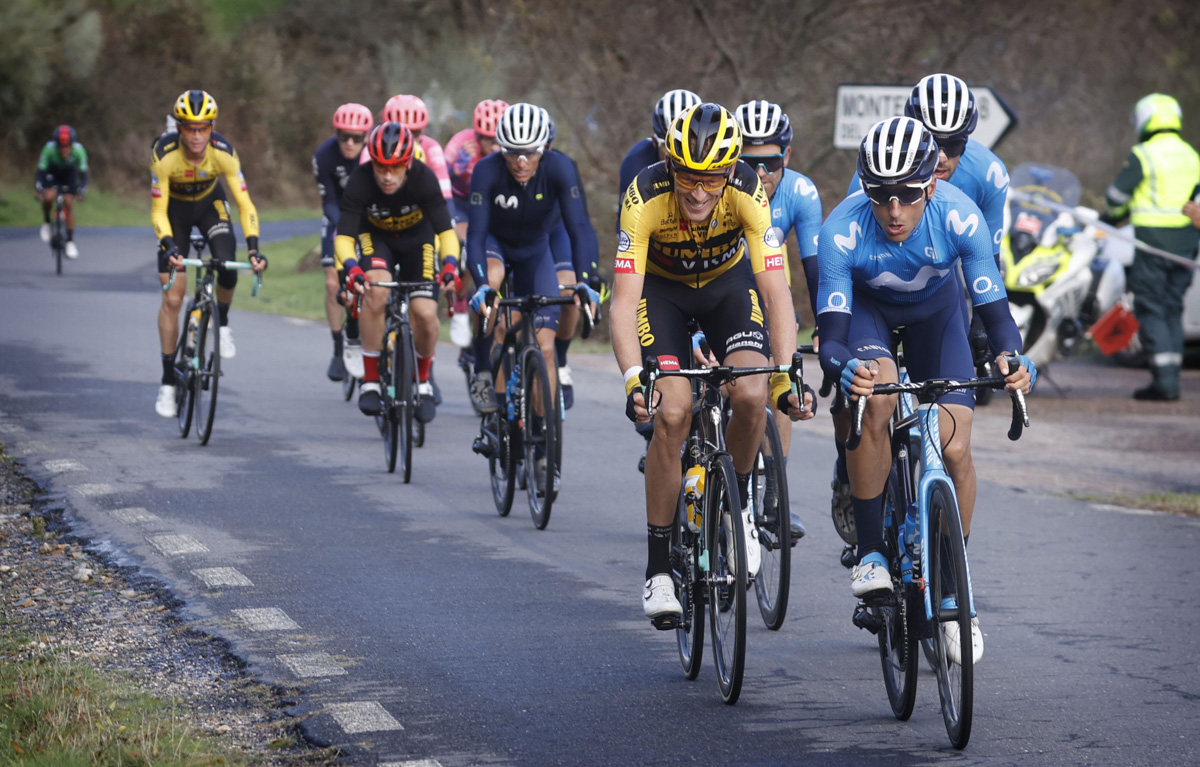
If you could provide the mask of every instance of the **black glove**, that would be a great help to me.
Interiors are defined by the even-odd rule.
[[[626,410],[625,411],[628,418],[634,423],[638,423],[635,407],[634,397],[636,393],[642,392],[644,397],[644,387],[639,387],[634,388],[627,396]]]

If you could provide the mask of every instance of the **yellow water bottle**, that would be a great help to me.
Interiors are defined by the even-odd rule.
[[[701,501],[705,486],[705,471],[703,465],[694,465],[687,470],[684,479],[684,488],[688,528],[693,533],[699,533],[702,525],[702,512]]]
[[[199,309],[193,309],[189,315],[187,327],[187,339],[186,344],[188,353],[194,352],[197,331],[199,327],[201,313]]]

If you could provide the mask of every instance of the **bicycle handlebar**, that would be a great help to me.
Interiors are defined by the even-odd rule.
[[[501,299],[497,302],[498,291],[490,289],[486,294],[481,313],[482,318],[481,333],[487,335],[491,318],[491,305],[496,302],[501,307],[507,306],[516,308],[524,314],[532,310],[546,306],[574,304],[575,296],[551,296],[533,295]],[[582,337],[587,338],[595,324],[589,310],[584,313],[586,333]]]
[[[653,399],[655,383],[659,377],[683,377],[702,380],[710,386],[718,388],[741,377],[766,374],[787,373],[792,382],[792,393],[799,393],[800,403],[800,411],[804,412],[803,390],[804,391],[802,354],[798,351],[794,354],[790,365],[739,368],[725,365],[721,365],[709,368],[662,370],[656,357],[650,356],[645,358],[643,368],[639,376],[640,383],[646,387],[645,396],[646,407],[650,416],[654,415]]]
[[[254,269],[250,262],[226,261],[190,257],[181,259],[180,267],[217,268],[233,271]],[[169,270],[169,277],[167,282],[163,287],[163,292],[168,292],[173,286],[179,267],[172,266]],[[261,271],[254,274],[255,280],[251,292],[252,297],[256,296],[263,284]]]

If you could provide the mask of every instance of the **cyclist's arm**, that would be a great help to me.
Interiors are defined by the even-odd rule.
[[[989,234],[981,227],[969,236],[958,236],[963,272],[974,307],[982,319],[994,352],[1009,351],[1020,353],[1022,349],[1020,333],[1010,313],[1004,282],[993,256]]]
[[[836,246],[833,227],[824,226],[819,236],[818,249],[819,274],[817,294],[817,319],[820,330],[819,358],[822,368],[827,374],[838,377],[852,356],[849,349],[849,336],[853,293],[852,252],[845,252]]]
[[[488,284],[488,277],[486,259],[486,239],[489,232],[491,207],[490,180],[493,174],[489,172],[489,164],[485,164],[483,168],[476,164],[471,181],[468,212],[467,249],[467,265],[475,284],[481,286]]]
[[[168,216],[169,198],[169,179],[170,169],[165,159],[167,155],[160,156],[156,145],[151,164],[151,221],[156,237],[160,242],[167,237],[173,237],[173,230]]]
[[[818,237],[822,221],[822,207],[819,195],[814,185],[802,178],[797,180],[798,206],[798,216],[794,228],[812,312],[816,316],[816,299],[819,275],[817,254],[818,250]]]
[[[40,172],[44,172],[48,171],[51,163],[56,153],[56,150],[51,142],[44,145],[36,168]]]
[[[556,183],[559,189],[559,203],[565,225],[571,240],[572,258],[578,282],[586,282],[587,275],[598,272],[598,243],[597,236],[588,216],[578,174],[572,162],[565,160],[557,164]]]
[[[431,223],[436,239],[436,248],[444,263],[458,265],[460,257],[460,246],[446,199],[442,195],[440,183],[429,183],[420,206]],[[436,182],[436,175],[431,174],[427,177]]]
[[[1129,216],[1129,205],[1134,191],[1144,178],[1144,172],[1140,161],[1136,154],[1131,151],[1113,183],[1107,190],[1105,199],[1106,205],[1105,217],[1112,221],[1119,221]]]
[[[73,146],[72,150],[73,160],[77,167],[79,183],[78,188],[78,194],[84,194],[88,183],[89,173],[88,156],[86,150],[81,143],[76,142]]]
[[[1000,259],[1001,243],[1003,235],[1005,208],[1009,186],[1007,169],[997,157],[992,162],[983,185],[984,193],[983,198],[979,202],[980,207],[992,238],[992,251],[994,259],[998,265]],[[991,179],[1003,180],[1002,186],[997,187]]]
[[[257,253],[258,247],[259,228],[256,208],[249,194],[236,152],[230,147],[229,152],[221,151],[215,145],[210,147],[210,151],[216,150],[218,161],[227,184],[239,210],[240,221],[247,244],[248,251]]]
[[[366,203],[362,193],[361,174],[355,170],[348,181],[340,204],[338,230],[334,240],[335,267],[339,270],[348,270],[358,265],[356,258],[356,239],[361,227],[362,213]]]
[[[642,365],[642,357],[637,315],[643,292],[647,254],[649,245],[649,228],[654,222],[647,219],[636,183],[631,183],[622,199],[617,250],[614,262],[613,294],[610,306],[610,329],[615,357],[623,374]]]

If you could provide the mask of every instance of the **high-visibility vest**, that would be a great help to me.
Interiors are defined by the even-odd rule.
[[[1132,150],[1142,164],[1143,178],[1134,191],[1130,203],[1130,222],[1136,227],[1178,228],[1191,225],[1191,221],[1181,211],[1200,179],[1200,155],[1175,132],[1163,132],[1153,136],[1145,142],[1135,145]]]

